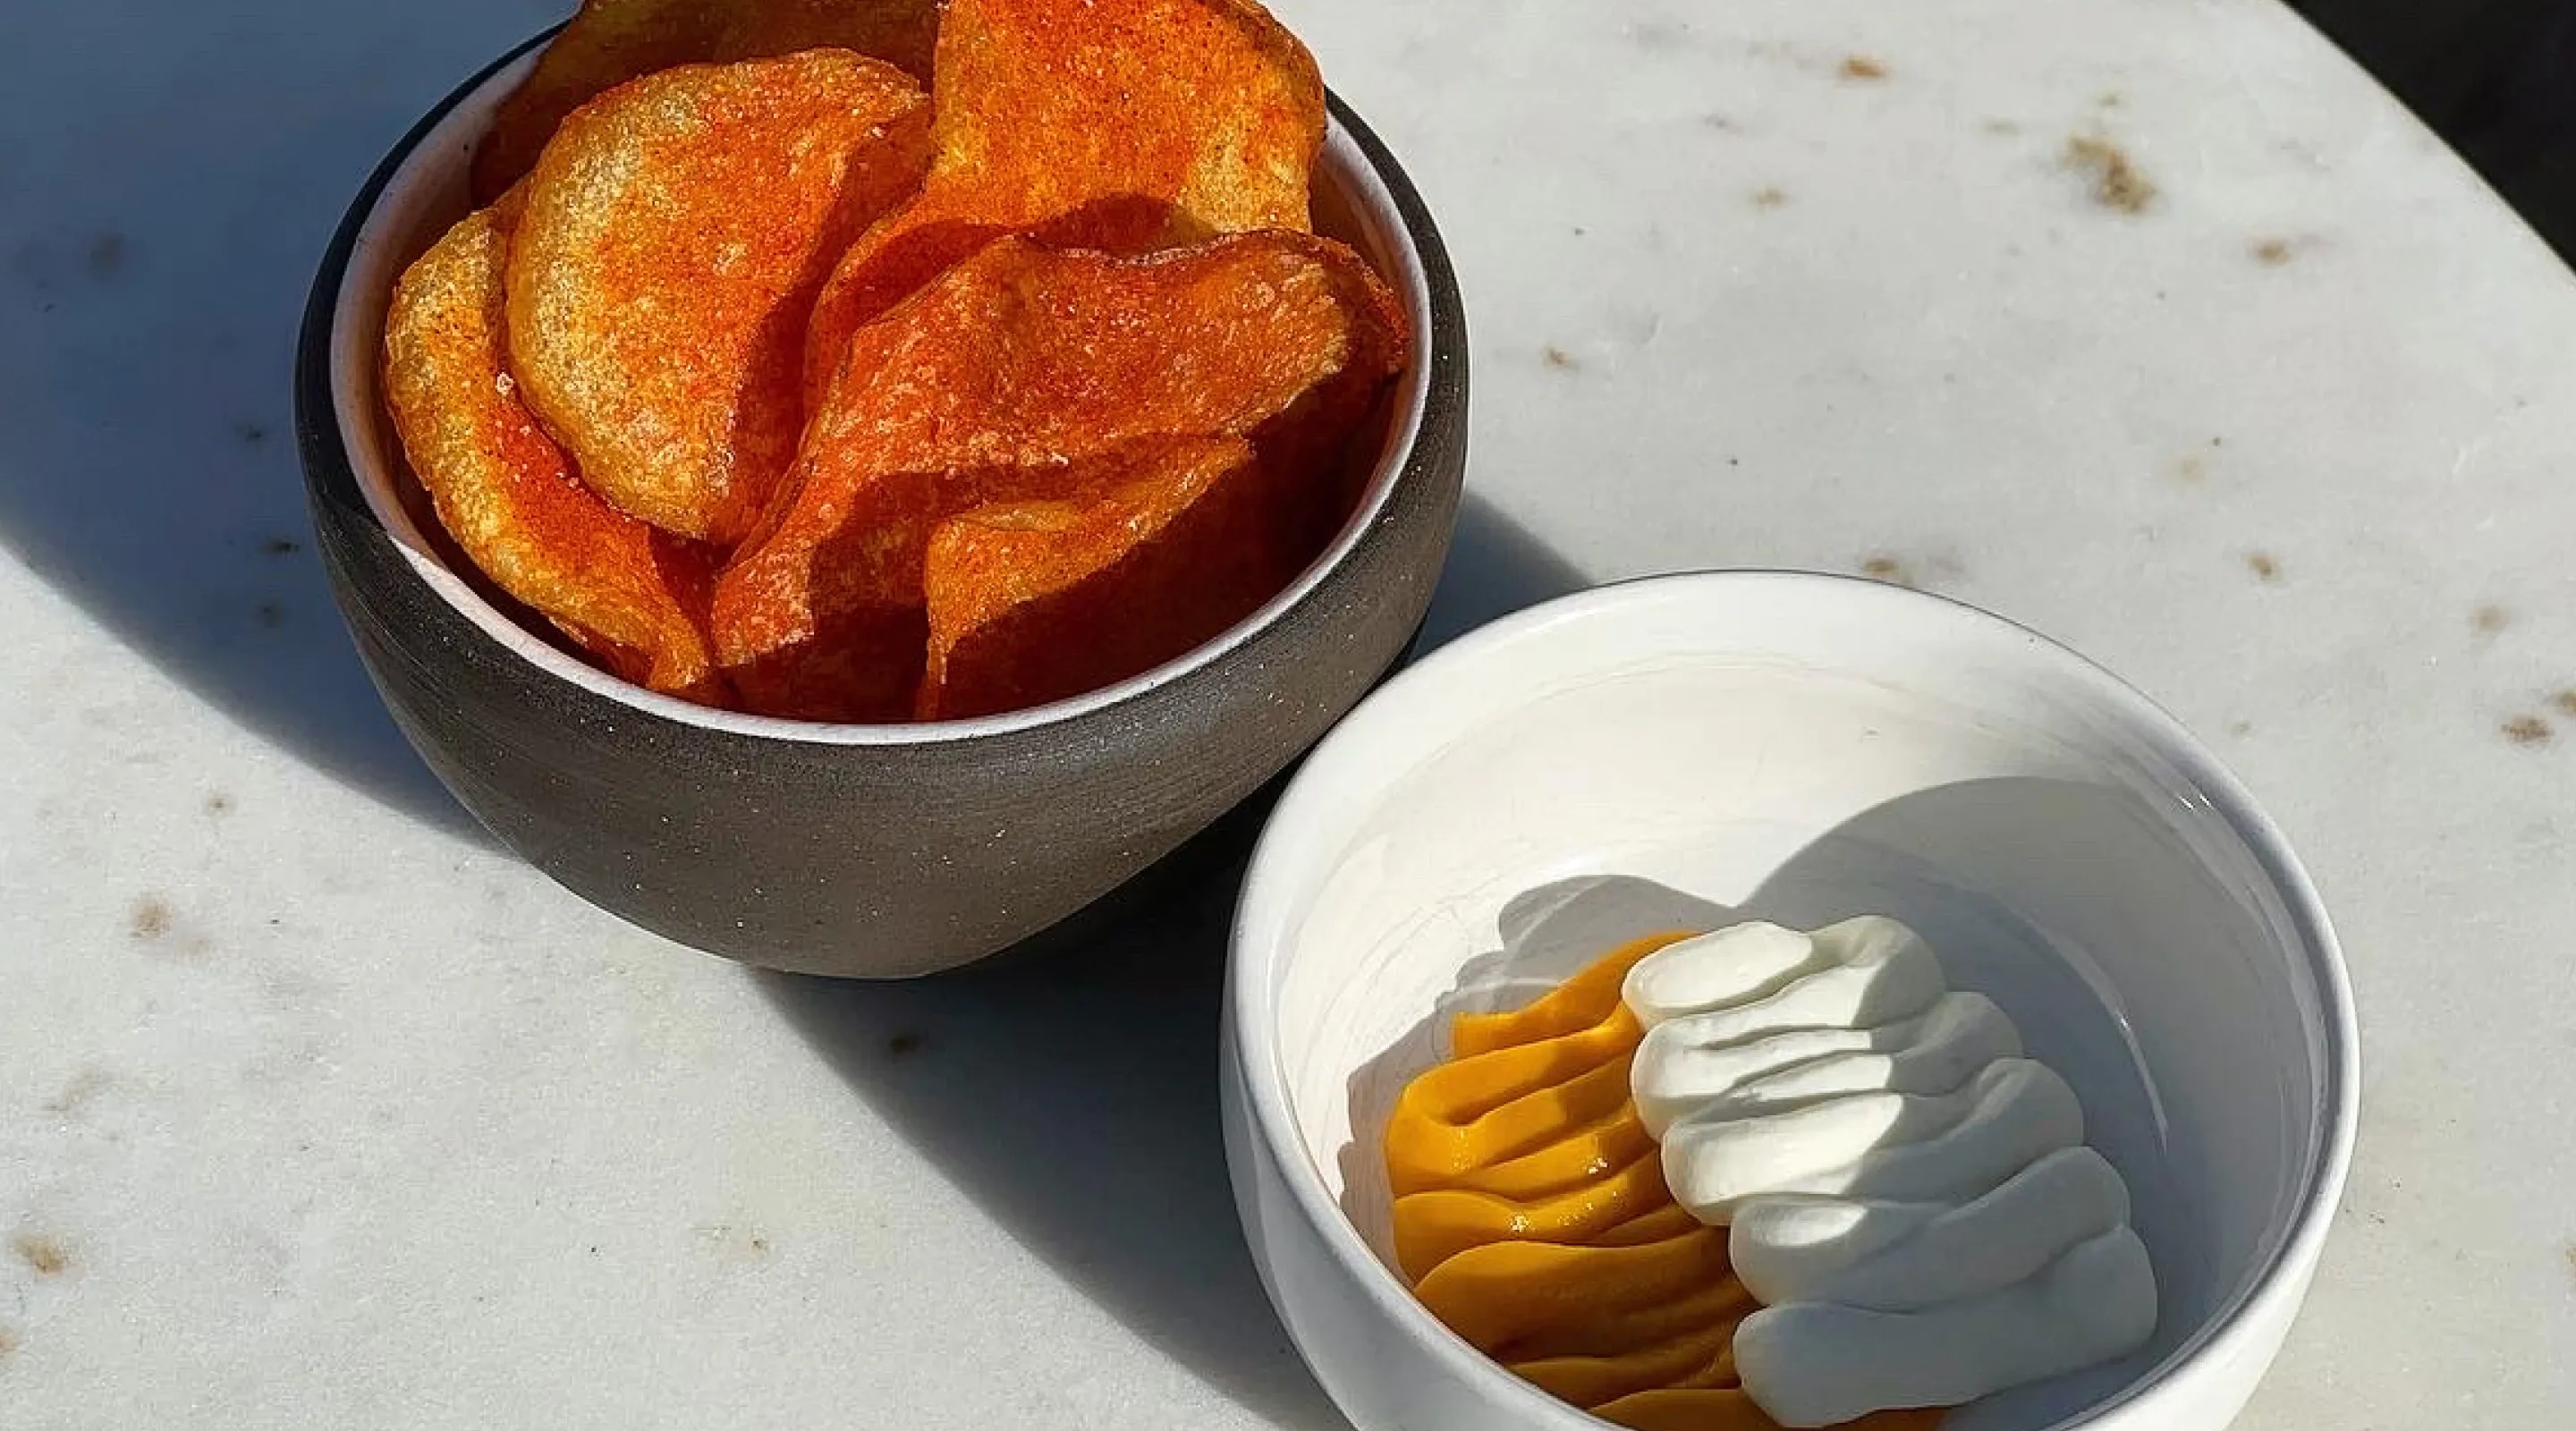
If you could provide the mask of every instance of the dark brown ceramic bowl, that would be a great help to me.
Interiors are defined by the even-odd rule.
[[[393,150],[359,193],[322,262],[303,324],[297,370],[298,432],[322,557],[359,651],[393,716],[439,777],[499,838],[575,893],[641,926],[706,951],[773,968],[848,976],[913,976],[970,962],[1057,924],[1171,852],[1290,765],[1399,660],[1424,612],[1446,552],[1462,478],[1467,428],[1467,344],[1457,284],[1429,213],[1386,149],[1337,98],[1316,185],[1316,227],[1355,245],[1410,302],[1416,357],[1395,387],[1374,472],[1355,515],[1315,565],[1259,611],[1209,644],[1143,675],[1081,697],[999,717],[908,726],[811,724],[700,708],[618,681],[529,632],[453,568],[422,515],[377,391],[385,301],[400,270],[467,209],[465,169],[496,105],[531,64],[534,40],[450,94]]]

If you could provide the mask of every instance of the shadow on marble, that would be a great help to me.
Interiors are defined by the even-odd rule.
[[[1480,497],[1471,488],[1462,499],[1450,553],[1413,654],[1420,655],[1467,631],[1522,608],[1591,585],[1586,576],[1513,519]]]
[[[753,975],[786,1018],[908,1142],[1048,1264],[1146,1340],[1258,1414],[1286,1428],[1330,1428],[1344,1424],[1293,1351],[1264,1295],[1240,1232],[1224,1161],[1216,1098],[1217,1034],[1229,919],[1246,860],[1283,777],[1190,844],[1075,921],[979,965],[907,983],[851,983],[788,975]],[[1471,493],[1424,637],[1426,647],[1486,619],[1583,585],[1580,573]]]
[[[374,693],[333,608],[311,539],[290,414],[291,350],[313,268],[344,208],[378,158],[430,101],[554,7],[529,0],[466,0],[456,7],[325,24],[291,6],[167,8],[144,25],[126,5],[0,7],[0,291],[0,544],[120,641],[250,730],[388,806],[462,837],[489,840],[410,749]]]

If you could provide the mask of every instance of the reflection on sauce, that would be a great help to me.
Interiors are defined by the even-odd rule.
[[[1757,1305],[1729,1267],[1726,1229],[1701,1225],[1669,1193],[1658,1149],[1630,1101],[1630,1061],[1644,1031],[1620,998],[1628,968],[1690,932],[1678,931],[1622,945],[1522,1010],[1455,1019],[1451,1059],[1414,1079],[1398,1101],[1385,1137],[1398,1263],[1426,1308],[1475,1347],[1550,1394],[1634,1431],[1777,1431],[1739,1387],[1731,1349],[1736,1327]],[[1867,1431],[1930,1431],[1939,1413],[1905,1411],[1850,1423]]]

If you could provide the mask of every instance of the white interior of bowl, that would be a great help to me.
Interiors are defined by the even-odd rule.
[[[2127,1178],[2160,1284],[2163,1317],[2151,1345],[2125,1362],[1993,1398],[1949,1417],[1956,1431],[2036,1431],[2119,1397],[2210,1341],[2258,1289],[2295,1237],[2322,1236],[2354,1122],[2351,1008],[2329,930],[2303,875],[2243,791],[2165,715],[2085,662],[2005,622],[1935,598],[1831,577],[1738,573],[1660,579],[1571,597],[1477,633],[1416,667],[1366,704],[1313,755],[1265,834],[1238,923],[1235,1020],[1254,1105],[1290,1174],[1330,1208],[1364,1275],[1392,1277],[1379,1138],[1396,1090],[1439,1055],[1438,1012],[1498,973],[1555,978],[1623,939],[1662,928],[1760,916],[1803,927],[1866,911],[1892,914],[1924,932],[1958,985],[1992,995],[2084,1099],[2091,1140]]]
[[[1212,661],[1293,606],[1344,558],[1388,500],[1421,424],[1430,388],[1430,290],[1419,256],[1383,178],[1338,120],[1330,124],[1314,179],[1314,227],[1356,249],[1406,299],[1415,335],[1414,359],[1398,382],[1373,471],[1355,511],[1335,539],[1295,582],[1218,638],[1147,672],[1065,701],[973,720],[894,725],[827,724],[727,712],[667,697],[620,680],[528,632],[447,567],[403,494],[413,484],[379,394],[383,320],[393,286],[404,268],[470,209],[466,171],[496,108],[536,62],[533,50],[465,94],[404,159],[382,192],[355,243],[335,308],[331,353],[334,406],[353,470],[367,501],[427,585],[512,652],[559,677],[609,698],[677,721],[764,737],[839,744],[891,744],[960,739],[1047,724],[1114,703]]]

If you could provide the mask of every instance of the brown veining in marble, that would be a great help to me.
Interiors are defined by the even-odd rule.
[[[104,1068],[93,1066],[81,1070],[57,1093],[42,1106],[44,1111],[58,1115],[73,1115],[100,1095],[114,1080]]]
[[[1911,571],[1903,561],[1893,555],[1878,553],[1866,557],[1859,565],[1859,572],[1869,579],[1912,588],[1915,584]]]
[[[127,259],[127,241],[122,234],[111,230],[99,234],[92,238],[84,253],[84,268],[93,280],[102,283],[112,282],[123,272]]]
[[[2500,732],[2507,741],[2517,746],[2528,748],[2546,745],[2553,739],[2554,731],[2549,722],[2537,715],[2522,714],[2511,717],[2500,724]]]
[[[2157,199],[2160,190],[2123,148],[2104,136],[2080,134],[2069,137],[2064,155],[2068,166],[2091,175],[2091,195],[2099,205],[2129,215],[2143,214]]]
[[[72,1260],[68,1251],[57,1239],[39,1234],[21,1233],[13,1238],[12,1247],[19,1258],[41,1278],[56,1277],[69,1269]]]

